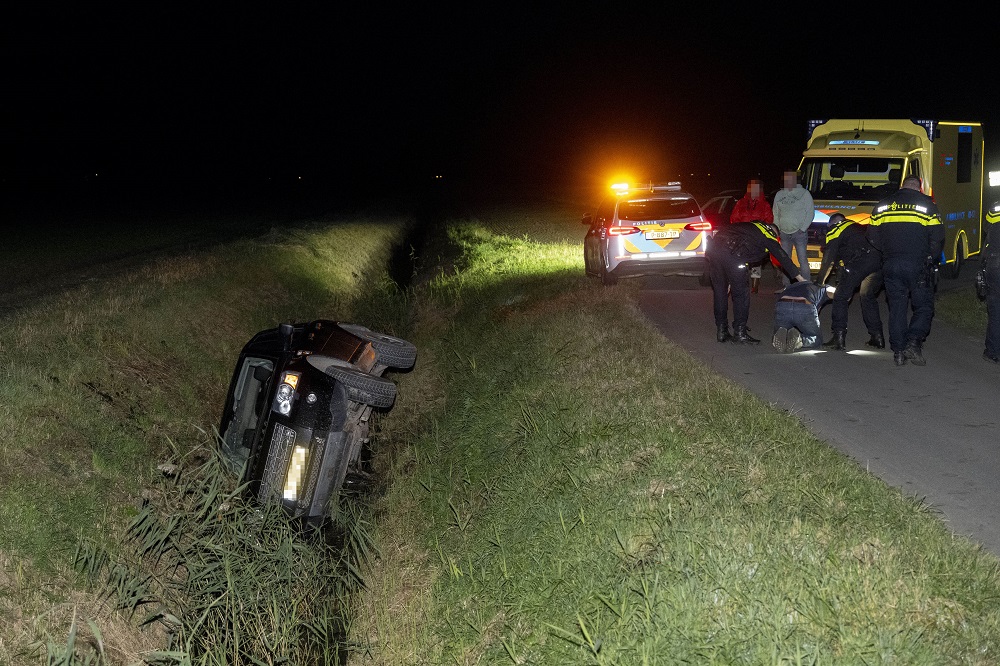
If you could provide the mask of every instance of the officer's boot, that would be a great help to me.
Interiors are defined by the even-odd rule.
[[[745,325],[735,326],[732,342],[736,344],[759,344],[760,340],[750,336],[748,332],[748,327]]]
[[[926,361],[923,357],[920,343],[912,340],[907,343],[907,344],[902,353],[904,358],[915,365],[922,366],[926,365]]]
[[[726,342],[732,339],[732,336],[729,330],[728,324],[724,323],[717,326],[717,341],[721,343]]]
[[[873,347],[877,349],[885,349],[885,343],[884,336],[881,332],[870,334],[870,339],[866,343],[866,345]]]
[[[830,339],[822,344],[822,346],[828,348],[832,348],[836,347],[836,336],[837,332],[832,330],[832,334]]]
[[[846,331],[841,330],[837,331],[834,331],[832,339],[823,346],[831,346],[833,350],[842,351],[846,350]]]

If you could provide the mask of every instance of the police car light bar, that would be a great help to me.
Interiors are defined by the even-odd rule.
[[[655,183],[651,181],[644,183],[616,183],[611,185],[611,189],[618,195],[626,194],[630,191],[681,191],[682,185],[680,181],[672,181]]]

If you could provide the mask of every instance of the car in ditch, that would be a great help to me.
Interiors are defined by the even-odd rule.
[[[279,502],[288,514],[310,529],[321,526],[344,486],[368,477],[362,466],[363,454],[370,442],[369,431],[373,412],[390,410],[397,395],[396,383],[382,375],[387,369],[406,370],[415,365],[416,347],[407,340],[377,332],[358,324],[329,320],[317,320],[306,323],[285,323],[257,333],[243,346],[231,380],[219,428],[219,440],[223,457],[253,500],[263,503]]]

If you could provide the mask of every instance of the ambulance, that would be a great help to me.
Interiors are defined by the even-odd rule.
[[[916,175],[921,179],[923,192],[936,201],[945,230],[945,243],[939,262],[945,277],[957,277],[965,260],[981,251],[983,240],[984,137],[982,123],[916,119],[829,119],[808,121],[808,141],[798,168],[800,181],[813,196],[815,209],[814,220],[809,233],[809,265],[813,273],[819,269],[830,215],[838,211],[851,220],[867,224],[872,210],[878,201],[896,192],[907,175]]]

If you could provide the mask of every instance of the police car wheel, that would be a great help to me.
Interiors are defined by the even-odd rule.
[[[414,365],[417,353],[415,345],[403,339],[373,331],[361,325],[346,323],[339,323],[340,327],[370,343],[375,351],[376,359],[379,364],[398,369],[409,369]]]
[[[950,266],[949,278],[950,277],[954,279],[959,277],[961,269],[964,264],[964,253],[965,255],[964,241],[960,239],[956,249],[955,260]]]

